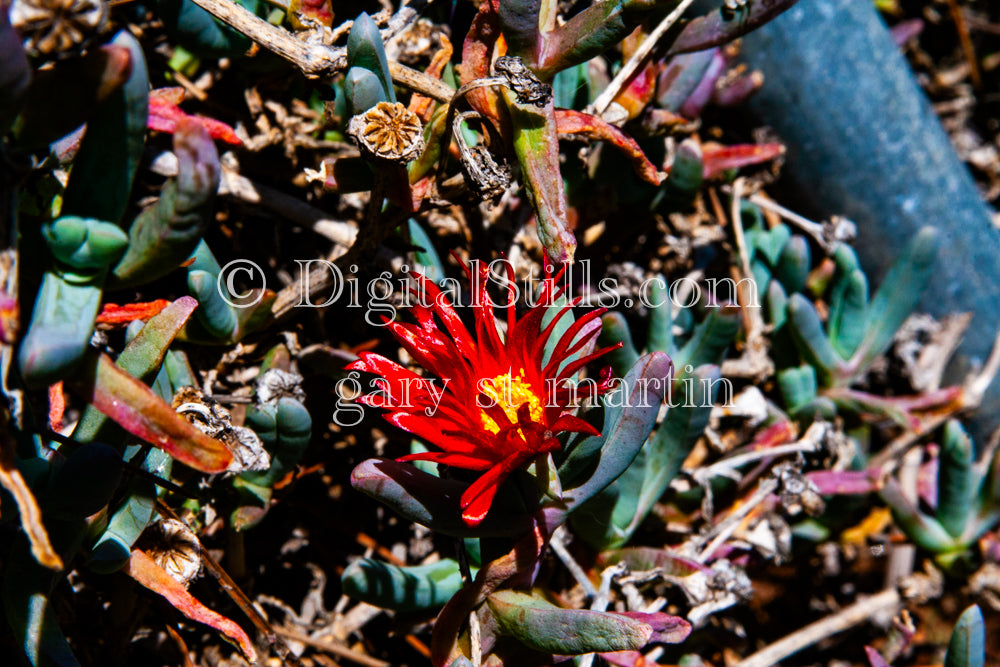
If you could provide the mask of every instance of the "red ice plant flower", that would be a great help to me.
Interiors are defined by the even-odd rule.
[[[378,354],[364,352],[347,369],[380,374],[379,391],[358,399],[365,405],[387,409],[386,420],[440,449],[400,457],[400,461],[425,460],[483,473],[461,496],[462,518],[472,527],[484,520],[499,486],[512,471],[561,448],[559,433],[572,432],[599,435],[589,423],[569,413],[570,405],[582,396],[593,397],[608,390],[611,376],[606,370],[601,379],[576,388],[571,379],[584,365],[618,346],[587,353],[600,331],[602,308],[591,311],[576,320],[559,338],[547,359],[544,351],[561,317],[578,303],[578,299],[556,305],[565,288],[555,288],[562,274],[544,279],[536,304],[522,317],[517,319],[513,302],[507,305],[506,332],[501,334],[487,290],[487,267],[481,265],[476,271],[466,268],[472,283],[475,337],[466,327],[443,293],[425,277],[414,273],[420,289],[412,292],[419,302],[410,309],[417,323],[385,322],[393,335],[418,364],[441,380],[437,384]],[[549,307],[560,308],[543,330],[543,320]],[[509,295],[513,292],[513,279],[508,275]]]

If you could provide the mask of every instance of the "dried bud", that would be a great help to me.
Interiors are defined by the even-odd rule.
[[[276,405],[281,398],[289,397],[301,402],[305,400],[305,393],[301,386],[303,379],[300,374],[272,368],[257,377],[256,384],[257,399],[260,404],[269,405]]]
[[[186,585],[200,574],[202,564],[200,544],[194,532],[183,522],[169,518],[156,522],[144,531],[139,546],[164,570],[179,583]]]
[[[423,129],[420,119],[400,103],[379,102],[376,106],[361,114],[355,116],[349,121],[348,134],[354,138],[362,152],[376,158],[394,162],[404,163],[416,159],[424,149]]]
[[[517,97],[517,101],[523,104],[531,104],[543,108],[552,98],[553,92],[551,86],[542,82],[527,68],[519,57],[509,56],[502,56],[496,60],[494,66],[495,72],[504,78]]]
[[[780,502],[787,513],[791,516],[795,516],[804,511],[808,516],[817,516],[823,513],[825,504],[820,494],[817,485],[793,467],[789,466],[781,469],[779,473],[780,491]]]
[[[229,472],[257,471],[267,470],[271,465],[270,457],[259,438],[253,430],[245,427],[232,425],[230,412],[194,387],[182,387],[173,398],[172,406],[176,412],[203,433],[224,443],[233,455],[233,460],[229,467]]]
[[[14,0],[10,10],[11,25],[24,37],[24,48],[30,55],[52,58],[57,58],[75,55],[94,37],[102,31],[106,24],[108,16],[108,4],[103,0]]]
[[[501,196],[509,186],[512,178],[511,168],[507,162],[497,163],[489,151],[483,145],[476,145],[461,153],[461,166],[468,186],[482,201],[491,201]]]

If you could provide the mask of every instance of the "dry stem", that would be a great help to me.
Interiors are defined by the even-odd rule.
[[[861,600],[842,610],[796,631],[739,662],[735,667],[771,667],[786,658],[828,637],[851,628],[872,616],[898,607],[902,600],[897,590],[893,588],[879,593],[871,597]]]

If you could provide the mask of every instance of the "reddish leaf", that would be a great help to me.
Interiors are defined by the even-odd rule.
[[[606,662],[617,667],[657,667],[658,663],[654,661],[647,660],[643,654],[638,651],[618,651],[620,652],[604,653],[597,654]]]
[[[869,646],[865,646],[865,651],[871,667],[890,667],[888,663],[884,660],[877,650]]]
[[[20,316],[18,303],[15,299],[8,296],[4,290],[0,289],[0,343],[7,344],[13,344],[17,340]]]
[[[333,23],[333,14],[331,0],[290,0],[288,7],[288,16],[293,28],[299,30],[313,28],[317,23],[330,28]]]
[[[729,146],[724,146],[713,142],[709,142],[702,145],[703,153],[703,178],[709,179],[727,170],[762,163],[784,154],[786,148],[780,144],[744,144]]]
[[[512,92],[504,89],[503,93],[512,122],[514,148],[520,164],[526,193],[535,211],[538,235],[549,259],[556,264],[572,263],[576,245],[576,239],[568,224],[566,196],[560,171],[557,125],[553,103],[549,101],[542,110],[518,103]]]
[[[140,381],[115,365],[107,355],[92,350],[87,353],[78,376],[66,382],[70,387],[99,410],[110,417],[130,433],[164,450],[174,458],[200,471],[212,473],[226,471],[233,460],[232,453],[223,443],[206,435],[182,418],[165,402]]]
[[[613,99],[627,111],[629,120],[638,117],[654,97],[656,91],[657,75],[654,65],[650,63],[636,74],[622,91]]]
[[[492,56],[497,41],[500,36],[499,17],[488,1],[480,5],[479,11],[473,20],[463,44],[460,73],[462,85],[489,75]],[[469,104],[482,115],[496,121],[499,117],[497,95],[491,88],[482,88],[471,91],[467,96]]]
[[[257,658],[256,652],[250,639],[240,626],[233,621],[204,606],[186,590],[184,586],[154,562],[152,558],[142,551],[134,548],[131,553],[130,560],[126,568],[126,573],[143,586],[165,598],[169,603],[188,618],[207,625],[219,631],[236,643],[251,664],[255,663]]]
[[[66,404],[65,403],[65,395],[62,381],[49,386],[48,390],[49,404],[49,411],[48,418],[49,428],[53,431],[58,432],[62,430]]]
[[[41,511],[31,490],[17,466],[14,450],[16,445],[13,439],[7,437],[7,430],[0,430],[0,488],[5,489],[13,498],[18,509],[22,528],[30,543],[32,555],[38,563],[52,570],[61,570],[65,564],[53,547],[42,521]]]
[[[233,145],[242,145],[242,142],[229,125],[213,119],[201,116],[187,114],[177,106],[184,100],[184,88],[175,87],[151,90],[149,97],[149,113],[147,123],[147,127],[153,130],[171,134],[175,132],[179,121],[185,118],[191,118],[203,125],[213,139],[220,140]]]
[[[96,320],[96,324],[112,325],[126,325],[135,320],[147,320],[166,308],[171,302],[162,298],[151,302],[136,303],[121,305],[110,303],[105,303]]]
[[[806,478],[815,485],[821,495],[865,495],[879,490],[882,486],[881,478],[882,474],[881,468],[858,471],[841,471],[819,470],[806,473]]]
[[[570,109],[557,109],[555,113],[557,132],[561,134],[578,134],[591,138],[612,143],[629,157],[637,174],[646,181],[654,185],[659,185],[665,177],[646,157],[637,142],[616,127],[595,116]]]

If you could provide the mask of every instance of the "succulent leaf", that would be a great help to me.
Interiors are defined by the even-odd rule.
[[[639,358],[639,354],[635,349],[627,321],[622,313],[614,311],[603,314],[602,319],[602,329],[597,343],[603,347],[618,343],[622,343],[621,347],[607,354],[607,361],[618,376],[624,376],[635,364]]]
[[[512,120],[514,149],[521,167],[526,192],[537,217],[537,231],[549,260],[557,264],[572,262],[576,247],[576,239],[568,225],[566,196],[561,175],[554,106],[551,100],[540,110],[530,104],[520,104],[512,92],[504,89],[504,94]]]
[[[833,381],[836,371],[843,363],[832,347],[824,331],[819,315],[811,302],[800,294],[792,294],[787,305],[788,322],[792,336],[804,360],[814,367],[817,377],[824,386],[830,385]]]
[[[392,103],[397,102],[380,31],[375,23],[367,13],[363,12],[355,20],[349,35],[347,45],[347,63],[349,68],[359,68],[370,71],[376,75],[380,83],[385,101]],[[348,96],[349,110],[352,116],[365,111],[368,107],[353,106]]]
[[[123,86],[110,95],[93,113],[75,158],[63,199],[62,214],[93,218],[118,223],[121,219],[128,203],[134,177],[144,150],[148,110],[148,97],[149,83],[145,58],[140,44],[128,31],[122,30],[114,38],[110,44],[128,49],[131,71]]]
[[[877,313],[878,317],[869,322],[869,329],[851,361],[852,366],[859,371],[865,369],[889,347],[896,332],[913,310],[931,280],[939,242],[936,230],[925,226],[908,245],[904,252],[885,276],[878,290],[871,300],[870,312]]]
[[[811,266],[811,255],[808,242],[802,235],[793,235],[785,245],[777,262],[775,275],[789,293],[802,291],[805,286]]]
[[[973,497],[976,486],[973,467],[973,448],[971,440],[958,421],[950,420],[946,425],[938,465],[938,481],[936,518],[953,537],[959,538],[963,533],[973,510]]]
[[[197,56],[216,58],[239,56],[250,48],[251,40],[213,17],[210,13],[190,0],[156,0],[158,18],[162,21],[167,32],[175,42]],[[233,0],[236,4],[256,14],[259,6],[258,0]]]
[[[113,284],[117,287],[129,286],[154,280],[177,268],[195,249],[212,220],[212,206],[219,184],[221,172],[217,150],[207,129],[194,118],[186,118],[179,121],[174,136],[174,151],[178,159],[178,176],[164,186],[159,200],[142,211],[129,229],[129,245],[125,255],[113,270]]]
[[[985,625],[981,610],[977,605],[972,605],[964,611],[957,622],[950,639],[943,667],[985,667]]]
[[[513,636],[530,648],[546,653],[565,655],[577,655],[594,652],[609,652],[640,649],[650,642],[680,643],[690,634],[690,625],[682,619],[661,613],[645,614],[636,612],[614,613],[559,608],[541,598],[509,590],[493,592],[486,600],[502,634]]]
[[[341,581],[344,593],[352,598],[385,609],[389,609],[399,612],[411,612],[443,607],[462,587],[462,577],[458,563],[451,559],[443,559],[431,564],[401,567],[362,557],[349,565],[342,574]]]

